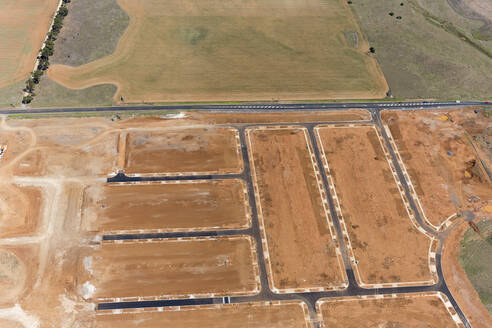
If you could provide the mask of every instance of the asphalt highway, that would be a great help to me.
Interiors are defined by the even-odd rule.
[[[375,109],[423,109],[449,107],[480,105],[488,106],[492,106],[492,104],[487,102],[473,101],[462,101],[458,102],[454,101],[429,102],[425,101],[416,101],[412,102],[328,102],[306,103],[258,103],[236,104],[220,104],[164,105],[114,106],[110,107],[58,108],[8,109],[1,109],[0,114],[20,114],[61,113],[88,112],[129,111],[146,111],[159,110],[166,111],[187,110],[227,112],[231,111],[238,112],[259,112],[282,111],[308,111],[331,110],[342,110],[350,108]]]
[[[375,124],[379,127],[390,154],[398,176],[415,215],[418,224],[431,233],[441,241],[436,257],[438,280],[437,284],[422,286],[381,288],[376,289],[362,288],[357,284],[350,260],[348,256],[340,224],[331,195],[327,177],[324,170],[320,170],[335,228],[342,253],[343,261],[350,285],[345,289],[337,291],[279,294],[273,293],[269,288],[267,271],[264,259],[256,203],[251,174],[249,157],[245,134],[245,129],[249,126],[274,125],[279,124],[241,124],[231,125],[239,130],[241,149],[244,165],[244,171],[240,174],[175,176],[153,177],[129,177],[122,174],[107,179],[107,183],[133,181],[178,180],[240,178],[246,182],[249,201],[252,213],[252,225],[250,229],[220,231],[144,234],[104,235],[103,240],[142,239],[228,235],[247,234],[255,238],[256,244],[261,285],[260,293],[253,296],[218,297],[212,298],[164,300],[133,302],[111,302],[98,304],[98,310],[151,307],[180,306],[203,304],[218,304],[276,300],[291,300],[296,299],[305,301],[308,306],[313,321],[318,328],[315,304],[321,298],[352,296],[393,294],[438,291],[446,295],[465,326],[471,327],[447,286],[441,269],[441,259],[442,245],[447,232],[439,233],[435,232],[425,225],[403,176],[402,169],[397,161],[395,153],[384,130],[379,115],[382,108],[387,109],[389,103],[366,103],[370,108],[372,118],[370,122]],[[342,122],[311,122],[309,123],[289,123],[307,128],[318,166],[323,167],[317,141],[314,135],[314,126],[321,124],[338,124]],[[392,107],[402,109],[431,108],[482,104],[473,102],[458,104],[454,103],[407,103]],[[285,105],[291,110],[308,110],[330,109],[343,110],[340,103],[334,104],[293,104]],[[360,103],[351,103],[346,106],[352,108],[356,107],[363,108]],[[310,106],[299,109],[294,106]],[[268,108],[261,111],[277,110]],[[221,110],[226,110],[225,107],[231,105],[224,105]],[[319,107],[323,105],[336,107]],[[204,111],[212,108],[206,109],[201,106]]]

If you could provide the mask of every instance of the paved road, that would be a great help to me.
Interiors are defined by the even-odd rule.
[[[0,114],[52,113],[77,112],[137,111],[161,110],[164,111],[189,110],[232,112],[259,112],[282,111],[306,111],[329,110],[342,110],[350,108],[379,109],[418,109],[448,107],[480,105],[492,106],[492,103],[488,103],[475,101],[462,101],[458,103],[454,101],[428,102],[417,101],[415,102],[331,102],[309,103],[277,104],[238,104],[232,105],[228,104],[206,105],[169,105],[155,106],[151,105],[131,106],[96,107],[74,108],[45,108],[23,109],[4,109],[0,110]]]
[[[442,273],[441,262],[442,243],[446,235],[446,232],[438,234],[425,225],[403,176],[401,167],[396,159],[395,153],[382,126],[380,115],[380,108],[371,109],[372,122],[380,128],[387,147],[390,151],[391,157],[399,178],[405,190],[406,195],[415,214],[417,222],[425,229],[433,233],[441,242],[441,246],[437,251],[436,260],[437,272],[439,280],[435,285],[427,286],[399,287],[372,289],[362,288],[358,286],[347,252],[340,224],[330,192],[327,177],[324,170],[320,170],[325,190],[328,194],[329,205],[343,257],[345,269],[349,280],[349,285],[346,289],[339,291],[281,294],[274,294],[269,287],[266,266],[264,259],[256,203],[250,169],[249,156],[245,138],[245,129],[249,126],[273,125],[271,124],[231,124],[239,130],[242,155],[244,163],[244,170],[241,174],[176,176],[133,178],[120,174],[112,178],[108,178],[108,182],[171,180],[240,178],[246,182],[250,206],[252,211],[252,227],[247,229],[219,231],[172,233],[147,234],[106,235],[102,238],[106,240],[163,238],[182,237],[211,236],[249,234],[255,238],[256,243],[261,285],[260,293],[254,296],[220,297],[213,298],[131,302],[122,302],[102,303],[98,304],[98,309],[103,310],[129,308],[180,306],[203,304],[212,304],[235,303],[258,301],[299,299],[305,301],[310,311],[312,320],[318,328],[315,306],[316,302],[321,298],[348,296],[375,295],[440,291],[447,296],[466,327],[472,327],[454,299],[447,286]],[[313,122],[309,123],[289,123],[289,125],[295,125],[307,127],[318,166],[323,167],[317,141],[314,135],[314,126],[329,122]],[[342,122],[332,122],[329,124],[339,124]],[[350,122],[354,124],[367,123],[363,122],[356,123]]]

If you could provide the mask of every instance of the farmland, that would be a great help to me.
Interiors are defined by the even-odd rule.
[[[338,0],[323,1],[313,0],[298,4],[270,0],[265,2],[253,2],[247,6],[238,0],[226,3],[213,0],[204,1],[190,0],[176,3],[169,1],[154,2],[119,0],[118,4],[130,17],[130,23],[112,54],[80,66],[59,65],[53,65],[48,72],[50,79],[68,88],[77,89],[108,83],[116,85],[118,89],[114,97],[115,102],[136,102],[299,99],[356,98],[383,98],[387,90],[386,82],[375,60],[366,53],[369,47],[359,30],[358,26],[346,4]],[[87,43],[87,47],[96,46],[96,42]],[[63,42],[61,52],[66,53]],[[59,59],[59,63],[64,63],[67,59]]]
[[[40,48],[48,31],[54,13],[59,2],[58,0],[27,0],[17,1],[7,0],[0,3],[0,50],[2,53],[2,57],[0,61],[0,88],[4,87],[27,78],[34,68],[34,64]]]

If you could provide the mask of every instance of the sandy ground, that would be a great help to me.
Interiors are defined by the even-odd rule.
[[[90,282],[80,281],[81,289],[88,289],[89,284],[95,287],[94,298],[105,298],[150,296],[163,297],[213,293],[228,295],[239,293],[247,294],[253,292],[257,288],[256,269],[253,263],[252,239],[244,237],[227,237],[215,239],[197,239],[167,240],[139,243],[106,243],[82,259],[81,264],[82,270],[91,277]],[[89,289],[87,296],[92,296]]]
[[[351,327],[376,327],[380,328],[401,327],[451,328],[456,328],[457,326],[450,315],[441,299],[437,296],[433,296],[407,297],[400,297],[393,299],[376,300],[372,299],[368,300],[346,300],[338,302],[327,301],[320,306],[324,323],[324,327],[342,328]]]
[[[131,132],[127,134],[126,145],[125,172],[130,174],[139,173],[200,172],[237,173],[242,170],[242,159],[238,151],[237,133],[234,129],[216,128],[210,126],[206,128],[168,130],[164,131]]]
[[[376,132],[372,126],[352,128],[320,128],[319,133],[339,200],[353,250],[357,261],[361,281],[367,284],[428,281],[432,279],[428,264],[428,256],[430,239],[418,231],[409,218]]]
[[[240,114],[222,113],[193,113],[194,116],[199,116],[204,120],[212,124],[235,123],[269,123],[273,122],[278,123],[302,122],[325,121],[349,121],[370,120],[371,118],[369,112],[365,110],[354,109],[341,112],[326,111],[324,112],[312,112],[306,113],[292,112],[287,115],[284,113],[244,113]]]
[[[460,248],[460,243],[466,231],[469,227],[468,223],[462,222],[452,230],[446,239],[444,246],[442,260],[443,273],[448,287],[473,327],[482,328],[492,327],[492,318],[485,307],[482,303],[477,293],[468,278],[458,259]]]
[[[449,111],[415,112],[411,111],[399,112],[393,112],[389,111],[382,114],[383,121],[388,125],[398,147],[418,196],[422,204],[425,215],[430,223],[436,227],[452,215],[468,210],[475,212],[484,206],[490,198],[490,186],[463,128],[454,117],[458,116],[459,112]],[[480,197],[477,201],[474,197]]]
[[[299,2],[273,0],[252,2],[245,5],[241,0],[233,0],[226,3],[214,0],[188,0],[177,2],[158,2],[119,0],[119,5],[130,15],[130,24],[121,38],[113,54],[85,65],[74,67],[62,65],[52,65],[48,72],[50,78],[68,88],[79,89],[99,84],[110,83],[119,87],[113,99],[120,103],[122,95],[125,102],[199,101],[303,99],[315,99],[384,98],[388,85],[375,59],[367,54],[369,48],[348,5],[338,0],[325,1],[315,0]],[[350,46],[344,36],[344,30],[356,34],[359,42],[354,46]]]
[[[41,222],[42,198],[42,192],[39,188],[31,187],[23,187],[12,184],[0,184],[0,237],[3,238],[29,234],[30,235],[36,232]]]
[[[180,181],[180,183],[124,184],[96,184],[85,189],[83,211],[83,226],[85,230],[115,233],[119,231],[147,231],[151,230],[170,231],[209,230],[247,228],[250,224],[250,211],[245,194],[246,185],[240,180],[203,180],[201,181]]]
[[[56,9],[60,0],[27,0],[15,1],[7,0],[0,3],[0,38],[0,49],[2,53],[2,60],[0,60],[0,88],[14,83],[26,78],[32,71],[40,48],[46,36]],[[22,92],[20,88],[18,93]]]
[[[250,141],[252,166],[254,165],[255,182],[260,201],[258,211],[265,227],[274,285],[278,289],[295,288],[304,288],[338,286],[344,282],[344,276],[341,271],[336,252],[337,243],[331,237],[328,222],[329,214],[324,211],[320,192],[314,171],[304,130],[295,128],[280,130],[250,130],[248,134]]]
[[[137,326],[141,328],[151,328],[171,326],[178,328],[210,328],[214,327],[229,328],[243,328],[252,327],[275,328],[304,328],[313,327],[305,319],[305,313],[306,309],[302,302],[283,302],[274,304],[254,303],[235,305],[192,307],[177,309],[173,308],[160,312],[147,312],[115,315],[107,314],[97,316],[97,321],[96,328],[128,328]]]
[[[29,294],[34,285],[37,278],[37,271],[39,264],[38,256],[39,248],[37,245],[0,245],[0,291],[0,306],[14,305],[25,296]]]

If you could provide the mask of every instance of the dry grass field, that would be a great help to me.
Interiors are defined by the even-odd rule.
[[[0,3],[0,50],[1,54],[0,61],[0,88],[14,83],[26,78],[33,69],[36,58],[51,23],[52,17],[60,0],[2,0]]]
[[[346,3],[340,0],[311,0],[299,2],[274,0],[262,1],[228,1],[208,0],[164,1],[118,0],[119,5],[130,15],[130,25],[121,38],[113,54],[87,64],[76,67],[53,65],[48,74],[50,78],[66,87],[78,89],[111,82],[119,87],[113,100],[120,101],[123,96],[125,102],[198,101],[352,98],[383,98],[388,88],[385,80],[375,60],[366,53],[369,47]]]

